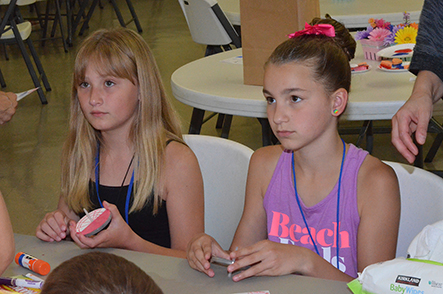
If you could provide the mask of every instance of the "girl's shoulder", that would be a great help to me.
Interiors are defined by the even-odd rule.
[[[250,171],[259,171],[261,175],[265,175],[268,177],[273,174],[278,162],[280,157],[284,151],[283,147],[280,145],[275,145],[273,146],[269,146],[263,147],[255,151],[252,156],[250,162]]]
[[[253,154],[251,160],[252,161],[260,163],[268,164],[270,163],[277,162],[284,151],[283,147],[280,145],[272,145],[274,146],[270,146],[262,147],[256,150]]]
[[[196,160],[196,157],[190,147],[189,147],[185,144],[181,142],[173,140],[169,140],[167,143],[165,151],[165,161],[168,162],[176,162],[187,161],[192,160],[192,161]]]
[[[397,203],[399,200],[399,187],[397,177],[395,171],[389,166],[377,158],[370,155],[367,155],[360,168],[358,175],[358,199],[360,210],[367,204],[368,205],[374,207],[374,203],[382,204],[385,203]]]
[[[397,183],[397,180],[395,172],[390,166],[384,163],[379,159],[373,156],[368,154],[364,160],[360,168],[359,173],[359,179],[361,178],[364,182],[368,182],[368,184],[380,184],[385,181]]]

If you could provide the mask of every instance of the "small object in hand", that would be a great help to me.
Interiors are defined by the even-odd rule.
[[[76,228],[76,232],[82,234],[87,237],[93,236],[102,230],[110,223],[111,219],[111,214],[109,210],[105,208],[99,208],[88,213],[87,210],[85,216],[78,222]]]
[[[229,266],[229,265],[234,263],[234,260],[232,260],[221,258],[216,256],[212,256],[211,259],[211,263],[215,263],[220,265]]]
[[[22,99],[32,93],[39,89],[41,87],[37,87],[20,93],[16,93],[17,97],[17,101],[21,100]]]

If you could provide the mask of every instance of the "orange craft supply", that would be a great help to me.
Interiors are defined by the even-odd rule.
[[[45,261],[39,259],[23,252],[20,252],[16,254],[15,258],[15,262],[19,265],[23,267],[31,270],[41,275],[47,275],[50,271],[50,264]]]

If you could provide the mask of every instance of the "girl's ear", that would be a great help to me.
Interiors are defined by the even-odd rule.
[[[348,93],[344,88],[340,88],[332,94],[333,100],[333,106],[331,110],[332,114],[332,115],[337,117],[339,116],[345,111],[348,99]]]

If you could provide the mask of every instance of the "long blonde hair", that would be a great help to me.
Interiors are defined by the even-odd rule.
[[[110,29],[104,29],[97,31],[84,40],[76,58],[72,82],[71,111],[68,136],[63,149],[62,160],[61,195],[71,209],[76,213],[80,213],[83,208],[91,208],[92,204],[89,196],[89,184],[95,165],[98,144],[103,144],[100,132],[94,129],[84,117],[77,96],[77,89],[84,80],[87,65],[95,66],[99,74],[114,76],[127,79],[139,87],[139,103],[129,137],[133,144],[135,152],[134,160],[135,164],[134,171],[136,180],[134,184],[134,195],[130,212],[139,211],[151,200],[152,191],[154,196],[152,200],[155,214],[161,202],[159,182],[163,171],[166,143],[170,139],[183,142],[180,126],[177,116],[166,96],[159,71],[154,58],[147,44],[137,33],[125,28]]]

